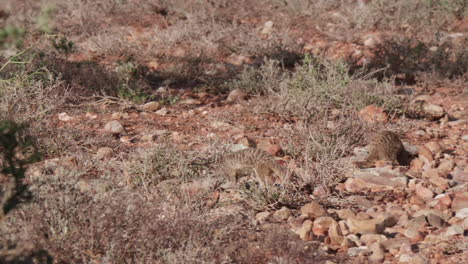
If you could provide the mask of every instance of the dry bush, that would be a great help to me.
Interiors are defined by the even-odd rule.
[[[297,65],[292,73],[287,73],[279,61],[268,60],[258,68],[248,68],[239,74],[238,78],[226,84],[235,88],[242,88],[252,93],[269,95],[269,99],[262,108],[277,113],[288,121],[292,117],[296,117],[307,122],[327,113],[332,108],[358,110],[370,104],[375,104],[383,107],[388,111],[401,111],[403,106],[398,97],[392,84],[388,82],[379,82],[360,72],[351,75],[349,66],[342,62],[333,62],[323,59],[317,59],[306,56],[301,64]]]
[[[143,186],[146,188],[154,186],[163,181],[169,179],[178,179],[184,181],[192,180],[195,178],[200,177],[202,171],[209,163],[202,153],[191,153],[183,152],[173,147],[173,145],[164,143],[148,149],[140,149],[135,153],[134,153],[125,166],[128,167],[128,173],[132,178],[132,182],[137,185]]]
[[[68,96],[68,88],[60,78],[54,74],[47,68],[30,63],[32,59],[30,54],[21,53],[6,60],[3,60],[3,66],[0,72],[0,118],[14,117],[19,120],[31,120],[40,118],[64,104]]]
[[[462,77],[468,70],[468,51],[463,47],[457,47],[449,42],[434,41],[428,42],[424,42],[409,38],[403,37],[404,38],[390,40],[378,45],[374,50],[375,57],[365,66],[371,70],[385,68],[385,70],[378,73],[378,76],[382,78],[386,76],[401,76],[400,81],[407,83],[414,83],[419,76],[429,73],[434,75],[439,79],[446,79],[444,78],[454,79]]]
[[[351,156],[353,148],[363,143],[365,138],[373,128],[368,124],[359,119],[356,112],[352,111],[343,111],[336,117],[320,117],[316,119],[308,125],[302,126],[297,125],[294,130],[286,132],[290,135],[289,143],[285,148],[286,152],[294,156],[298,162],[298,166],[300,169],[297,173],[301,180],[301,185],[308,185],[314,187],[321,185],[325,187],[330,187],[340,182],[343,178],[345,172],[349,169],[351,164],[346,158]]]

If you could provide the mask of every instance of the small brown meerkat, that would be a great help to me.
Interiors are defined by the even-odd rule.
[[[394,165],[399,165],[402,163],[406,163],[408,158],[407,153],[399,137],[396,133],[386,130],[376,133],[373,137],[369,146],[369,154],[366,160],[368,165],[373,165],[377,161],[382,160],[390,162]]]
[[[277,163],[273,156],[262,150],[249,148],[226,155],[220,164],[219,171],[226,173],[232,182],[237,183],[239,179],[244,176],[248,176],[254,174],[262,187],[267,187],[267,184],[282,183],[288,172],[286,168]]]

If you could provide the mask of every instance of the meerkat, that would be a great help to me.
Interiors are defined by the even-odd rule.
[[[262,150],[249,148],[225,156],[220,165],[219,169],[227,175],[231,181],[237,184],[240,177],[247,176],[254,174],[257,180],[262,187],[267,187],[267,184],[282,183],[287,174],[287,169],[277,163],[272,155]]]
[[[369,146],[369,154],[366,160],[368,165],[374,164],[376,161],[381,160],[387,161],[392,163],[392,165],[400,165],[400,162],[406,162],[406,151],[398,135],[393,132],[389,131],[380,131],[374,135]]]

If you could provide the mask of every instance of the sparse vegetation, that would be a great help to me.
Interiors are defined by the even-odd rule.
[[[344,247],[331,244],[329,231],[313,230],[310,240],[300,235],[302,222],[315,221],[301,216],[301,207],[312,200],[321,201],[328,218],[338,221],[336,209],[368,206],[345,200],[351,195],[369,198],[373,209],[360,212],[373,219],[375,210],[386,210],[384,203],[412,201],[398,206],[407,223],[413,215],[412,210],[424,210],[433,200],[419,198],[421,188],[439,183],[448,174],[455,179],[465,172],[463,130],[458,127],[465,117],[467,108],[460,103],[466,96],[468,60],[466,15],[468,8],[467,0],[317,0],[242,0],[238,1],[160,0],[125,1],[117,0],[76,1],[46,0],[5,0],[0,2],[0,120],[17,120],[0,122],[1,169],[0,186],[2,214],[0,233],[0,263],[144,263],[322,263],[328,259],[340,263],[368,261],[348,253],[354,242],[343,238]],[[382,128],[406,127],[408,143],[422,145],[435,138],[443,148],[430,165],[414,162],[409,169],[450,167],[444,177],[429,180],[423,172],[411,173],[411,181],[425,183],[402,193],[392,190],[386,192],[348,191],[345,174],[353,169],[356,147],[363,147],[371,133]],[[254,178],[232,187],[225,177],[212,172],[221,156],[246,145],[264,148],[277,155],[278,162],[290,169],[293,175],[287,182],[262,190]],[[439,121],[409,120],[405,112],[411,101],[421,94],[426,97],[435,94],[445,116]],[[446,244],[440,256],[466,257],[466,235],[458,234],[453,243]],[[255,217],[258,212],[275,212],[281,208],[291,209],[291,214],[282,220],[270,217],[264,223]],[[365,121],[360,111],[371,104],[386,117],[377,122]],[[103,128],[110,121],[119,121],[125,130],[120,133],[112,133]],[[224,100],[232,90],[247,92],[248,100]],[[452,187],[454,180],[428,194],[438,197]],[[23,122],[29,123],[29,132],[37,141],[37,149],[30,146]],[[438,227],[426,225],[427,233],[433,235]],[[143,104],[153,102],[153,109],[143,111]],[[44,161],[34,159],[37,150],[43,154]],[[424,247],[410,255],[426,253]],[[109,153],[97,155],[104,146]],[[389,251],[395,260],[396,248]],[[443,220],[455,224],[457,219]]]

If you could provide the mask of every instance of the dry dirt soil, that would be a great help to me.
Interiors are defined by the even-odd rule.
[[[468,263],[468,4],[467,0],[314,0],[93,0],[1,0],[0,5],[0,118],[25,125],[17,135],[9,122],[2,120],[0,138],[2,173],[0,179],[0,263],[398,263]],[[250,167],[236,185],[220,169],[225,155],[250,147],[264,150],[289,172],[286,178],[262,188]],[[396,165],[383,160],[366,163],[372,136],[385,129],[398,133],[408,155]],[[37,150],[39,159],[27,160]]]

